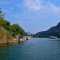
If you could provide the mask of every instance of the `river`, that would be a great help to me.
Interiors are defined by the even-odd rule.
[[[0,60],[60,60],[60,40],[50,40],[47,38],[32,38],[34,39],[23,42],[13,45],[12,44],[4,46],[0,46]]]

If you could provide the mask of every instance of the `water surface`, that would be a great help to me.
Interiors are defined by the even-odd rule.
[[[35,38],[33,39],[28,41],[22,42],[18,44],[14,45],[0,46],[0,60],[60,60],[60,41],[58,40],[50,40],[47,38]]]

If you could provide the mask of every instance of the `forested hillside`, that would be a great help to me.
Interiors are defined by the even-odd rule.
[[[15,37],[18,35],[19,36],[27,35],[27,34],[22,27],[17,24],[12,24],[7,20],[5,19],[4,15],[5,15],[3,11],[0,9],[0,38],[2,39],[4,37],[8,39]]]

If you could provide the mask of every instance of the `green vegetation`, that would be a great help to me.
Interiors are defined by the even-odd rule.
[[[18,36],[27,35],[27,33],[21,28],[23,27],[21,27],[17,24],[11,24],[9,21],[5,20],[3,11],[0,9],[0,38],[3,38],[5,35],[7,38],[7,39],[15,37],[18,35]]]

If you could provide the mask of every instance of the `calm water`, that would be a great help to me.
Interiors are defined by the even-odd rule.
[[[60,60],[60,41],[59,40],[55,41],[57,40],[50,40],[47,38],[37,38],[27,41],[14,45],[0,46],[0,60]]]

